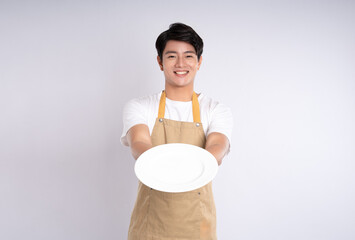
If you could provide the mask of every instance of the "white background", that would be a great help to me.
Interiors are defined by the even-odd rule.
[[[195,90],[232,107],[235,123],[231,153],[224,161],[214,182],[215,199],[218,213],[218,235],[220,240],[306,240],[355,239],[355,149],[355,67],[355,1],[218,1],[102,1],[0,1],[0,239],[9,240],[27,239],[76,240],[126,239],[130,216],[136,196],[137,181],[133,171],[134,161],[128,148],[121,146],[119,139],[122,132],[122,107],[129,99],[157,92],[164,88],[164,78],[156,62],[155,39],[171,23],[179,21],[191,25],[205,41],[202,66],[196,78]]]

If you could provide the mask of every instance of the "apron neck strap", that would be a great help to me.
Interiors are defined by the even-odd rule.
[[[199,104],[197,96],[195,92],[193,92],[192,99],[193,120],[195,122],[200,123],[200,113]],[[165,91],[163,89],[160,100],[159,109],[158,118],[164,118],[165,113],[166,95]]]

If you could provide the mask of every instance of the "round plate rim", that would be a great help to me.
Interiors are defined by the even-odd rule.
[[[182,192],[191,191],[201,187],[209,183],[216,176],[218,169],[218,165],[216,160],[214,156],[209,152],[203,148],[191,144],[181,143],[167,143],[169,144],[164,144],[156,146],[146,151],[142,154],[139,157],[136,161],[134,168],[136,176],[141,182],[149,187],[159,191],[168,192]],[[144,173],[142,174],[140,167],[141,163],[144,159],[149,157],[150,155],[155,154],[161,150],[165,151],[169,150],[174,150],[175,147],[175,150],[179,149],[184,148],[192,149],[192,151],[197,151],[209,157],[203,162],[209,161],[207,165],[208,169],[202,174],[202,177],[199,177],[197,181],[186,183],[188,184],[176,184],[172,185],[166,184],[159,184],[151,180],[145,178]]]

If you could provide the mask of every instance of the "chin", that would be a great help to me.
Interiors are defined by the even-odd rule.
[[[174,84],[175,87],[185,87],[191,85],[189,84]]]
[[[193,81],[186,80],[180,81],[182,80],[178,81],[173,81],[173,84],[177,86],[183,87],[191,84],[192,82]]]

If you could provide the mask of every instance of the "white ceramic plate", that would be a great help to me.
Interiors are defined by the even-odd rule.
[[[204,149],[193,145],[180,143],[172,143],[170,144],[164,144],[152,148],[143,153],[137,160],[135,164],[135,173],[139,180],[144,184],[156,190],[167,192],[184,192],[193,190],[203,186],[210,182],[214,178],[217,173],[218,167],[217,161],[213,155]]]

